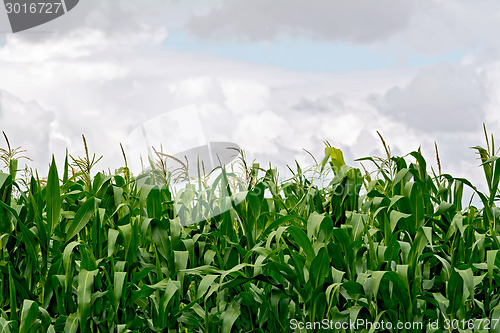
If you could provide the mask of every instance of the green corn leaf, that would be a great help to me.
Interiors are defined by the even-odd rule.
[[[79,245],[80,243],[81,242],[73,241],[66,246],[63,252],[63,263],[64,269],[67,275],[71,274],[70,269],[71,266],[73,262],[71,259],[71,256],[75,247]]]
[[[499,303],[492,311],[492,312],[490,320],[491,324],[490,325],[489,324],[490,328],[489,332],[499,333],[500,331],[500,305]]]
[[[6,320],[5,318],[1,317],[0,318],[0,333],[9,333],[16,332],[16,330],[12,329],[11,328],[18,322],[11,320]]]
[[[493,278],[493,272],[495,265],[496,258],[499,250],[489,250],[491,251],[487,251],[487,262],[488,274],[490,281],[491,282]]]
[[[20,326],[19,333],[28,333],[36,331],[40,324],[40,320],[38,319],[39,309],[38,305],[36,302],[29,300],[24,300],[22,309],[21,313]]]
[[[312,286],[312,289],[314,289],[324,282],[327,277],[330,270],[328,254],[326,248],[322,247],[318,252],[318,253],[311,263],[310,274],[310,278]]]
[[[392,210],[390,214],[390,224],[391,232],[393,232],[397,225],[400,220],[409,218],[410,216],[411,218],[411,214],[408,214],[404,213],[394,210]]]
[[[214,282],[218,277],[218,275],[209,274],[205,276],[204,276],[199,284],[197,292],[196,297],[199,298],[203,297],[209,288]]]
[[[46,206],[48,227],[49,237],[51,236],[59,221],[61,213],[61,202],[59,180],[54,156],[52,156],[52,162],[49,169],[49,173],[47,181],[46,194]]]
[[[133,235],[132,225],[130,223],[124,225],[118,226],[120,232],[123,237],[124,242],[125,254],[127,258],[131,250],[130,247]]]
[[[65,322],[64,329],[64,333],[76,333],[78,329],[79,323],[79,321],[77,313],[71,313],[67,318]]]
[[[148,216],[151,218],[156,218],[160,219],[162,216],[162,208],[161,201],[162,203],[161,193],[158,187],[156,185],[149,193],[146,200]]]
[[[100,199],[94,198],[96,197],[91,197],[80,207],[76,213],[75,218],[68,223],[66,227],[66,241],[68,241],[81,231],[87,224],[95,213],[100,202]]]
[[[9,291],[10,296],[10,300],[11,318],[14,320],[18,319],[17,318],[17,302],[16,291],[16,287],[13,276],[13,269],[11,265],[9,263],[8,270]]]
[[[345,163],[342,151],[339,149],[332,147],[328,147],[326,148],[325,149],[325,155],[329,156],[334,167],[339,168],[346,164]]]
[[[222,323],[222,333],[230,333],[235,322],[240,315],[241,313],[240,307],[234,300],[230,302],[221,316],[223,322]]]
[[[107,253],[108,257],[111,257],[116,251],[116,245],[117,239],[120,233],[118,230],[113,229],[109,229],[108,232],[108,241],[107,248],[108,252]]]
[[[455,271],[451,274],[451,276],[447,286],[447,298],[449,301],[449,305],[447,310],[447,314],[455,314],[459,308],[462,304],[463,296],[463,289],[464,283],[462,278],[460,274]]]
[[[464,285],[464,286],[468,292],[468,296],[472,299],[474,299],[474,287],[475,289],[474,277],[473,272],[471,268],[467,268],[469,269],[462,270],[458,269],[456,270],[460,275],[462,278]]]
[[[92,290],[94,283],[94,277],[98,274],[98,270],[90,271],[84,270],[86,269],[81,269],[78,278],[77,298],[78,302],[78,320],[80,323],[80,329],[83,333],[85,331],[85,327],[89,314],[91,303],[92,294]]]
[[[123,293],[124,286],[126,277],[127,276],[127,272],[116,272],[115,271],[113,284],[114,288],[113,292],[114,298],[114,305],[116,310],[118,311],[120,300]]]
[[[310,241],[306,234],[302,230],[297,227],[293,226],[291,226],[286,229],[299,245],[304,251],[306,255],[307,261],[310,264],[314,258],[315,254]]]

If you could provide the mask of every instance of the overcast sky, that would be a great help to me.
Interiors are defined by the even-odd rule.
[[[194,1],[82,0],[73,10],[53,21],[32,29],[12,35],[4,8],[0,8],[0,123],[14,146],[22,146],[34,161],[29,164],[44,173],[53,153],[61,162],[66,148],[74,155],[82,154],[81,134],[86,135],[91,151],[105,157],[99,164],[100,169],[116,168],[122,165],[120,142],[126,144],[130,161],[137,169],[140,153],[147,154],[147,144],[163,145],[164,151],[173,153],[210,141],[227,141],[236,143],[265,165],[270,160],[277,165],[312,162],[303,148],[321,158],[325,141],[343,150],[348,160],[374,154],[383,156],[383,148],[375,131],[380,131],[395,154],[406,154],[420,147],[434,166],[434,140],[438,144],[444,171],[479,181],[481,174],[472,146],[484,143],[482,122],[494,133],[500,136],[500,49],[497,35],[500,28],[500,3],[496,0],[455,1],[443,0],[358,0],[240,0]],[[139,138],[144,128],[149,140]]]

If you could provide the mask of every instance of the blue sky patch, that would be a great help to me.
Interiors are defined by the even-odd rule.
[[[202,40],[181,32],[173,32],[165,40],[164,45],[171,50],[203,53],[255,63],[279,67],[299,71],[323,72],[332,73],[346,73],[356,71],[368,71],[395,68],[421,67],[443,62],[458,63],[466,52],[462,50],[454,51],[436,56],[427,56],[409,51],[403,51],[394,47],[378,48],[374,46],[365,46],[343,43],[332,43],[316,41],[308,39],[298,39],[282,38],[278,40],[263,42],[237,42],[210,40]]]

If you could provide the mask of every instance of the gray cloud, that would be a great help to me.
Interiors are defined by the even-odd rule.
[[[434,0],[432,1],[422,1],[416,9],[415,17],[405,32],[395,37],[393,42],[400,47],[409,47],[420,54],[431,56],[443,54],[452,51],[460,51],[474,49],[474,53],[478,52],[483,53],[484,49],[488,49],[488,53],[495,49],[494,53],[498,56],[497,38],[499,25],[499,21],[493,13],[498,11],[498,1],[494,0],[469,1],[465,0]]]
[[[486,100],[484,80],[473,68],[453,66],[449,64],[440,64],[421,69],[408,85],[403,87],[398,86],[391,89],[382,97],[373,99],[374,105],[384,113],[404,123],[408,126],[427,132],[448,131],[446,132],[473,131],[479,130],[484,119],[484,107]]]
[[[299,111],[308,112],[312,111],[326,113],[332,113],[332,112],[340,114],[345,111],[344,96],[341,94],[335,94],[331,95],[323,95],[314,100],[307,98],[302,98],[297,104],[292,106],[292,109]]]
[[[193,17],[185,26],[189,31],[202,38],[246,38],[253,41],[272,40],[284,34],[291,36],[304,36],[329,41],[343,41],[363,43],[386,39],[406,28],[411,20],[416,1],[381,0],[376,2],[363,0],[355,1],[348,0],[274,1],[263,0],[245,1],[224,1],[207,14]]]

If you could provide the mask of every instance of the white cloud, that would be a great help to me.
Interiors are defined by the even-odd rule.
[[[166,28],[154,28],[150,26],[140,26],[137,30],[125,35],[121,33],[110,34],[94,28],[79,28],[72,30],[64,34],[54,34],[41,38],[27,38],[21,34],[8,35],[6,39],[6,45],[0,49],[0,61],[9,62],[34,63],[39,64],[60,59],[65,60],[84,57],[105,51],[123,52],[141,44],[152,45],[159,44],[167,37]]]
[[[487,96],[486,103],[484,108],[485,114],[486,125],[489,131],[496,134],[497,137],[499,137],[500,131],[500,114],[499,110],[500,104],[500,95],[499,91],[500,83],[500,59],[491,63],[485,65],[480,69],[483,74],[485,78],[485,84],[487,88]]]
[[[426,132],[445,131],[449,132],[468,131],[477,131],[484,120],[485,90],[483,79],[472,67],[457,67],[447,64],[440,64],[434,66],[423,68],[412,80],[407,86],[403,87],[396,86],[388,91],[382,98],[375,101],[375,105],[383,112],[413,128]]]
[[[33,62],[40,63],[53,58],[75,58],[88,55],[105,46],[105,37],[102,31],[87,29],[82,29],[71,33],[61,38],[55,38],[45,39],[40,42],[18,37],[18,35],[8,35],[6,40],[7,44],[0,50],[0,60],[7,62]]]
[[[222,88],[225,98],[225,103],[228,109],[232,110],[238,114],[245,114],[251,112],[260,112],[269,106],[270,98],[270,88],[264,84],[253,81],[243,80],[225,79]]]
[[[44,110],[34,101],[23,101],[5,91],[0,90],[0,128],[4,131],[8,138],[12,148],[20,147],[28,152],[21,154],[31,158],[34,162],[29,162],[26,160],[20,160],[20,167],[25,163],[31,166],[34,165],[38,167],[43,171],[47,166],[50,156],[51,145],[53,140],[51,127],[55,117],[53,112]],[[0,145],[5,148],[8,147],[1,136]]]
[[[223,103],[225,99],[221,85],[218,79],[210,77],[194,77],[170,84],[169,87],[170,92],[178,104],[195,103],[212,102]]]
[[[486,49],[496,49],[497,55],[499,50],[497,46],[497,33],[500,23],[499,19],[500,9],[496,0],[482,0],[476,1],[458,0],[435,0],[433,1],[423,1],[421,6],[417,7],[414,20],[405,33],[398,36],[399,45],[409,44],[419,53],[430,55],[434,55],[454,50],[473,50],[481,53]]]
[[[256,115],[254,114],[243,116],[237,125],[237,129],[235,135],[236,142],[241,142],[241,146],[247,149],[254,154],[258,153],[267,154],[278,154],[279,150],[276,144],[278,142],[282,142],[284,143],[287,138],[291,141],[295,132],[291,127],[287,120],[273,112],[268,110]]]

